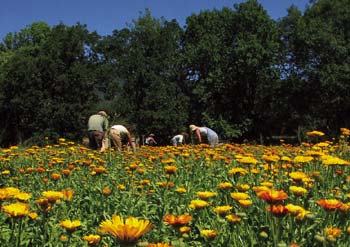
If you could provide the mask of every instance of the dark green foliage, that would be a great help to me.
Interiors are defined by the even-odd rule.
[[[186,26],[183,30],[175,20],[155,19],[148,10],[126,28],[113,31],[112,35],[100,37],[79,23],[73,26],[61,24],[51,27],[42,22],[34,23],[17,33],[9,33],[0,44],[0,112],[2,119],[0,126],[0,144],[5,145],[29,142],[39,143],[46,136],[56,139],[62,136],[76,141],[86,134],[86,122],[91,113],[103,109],[110,113],[110,124],[125,124],[138,136],[155,133],[160,144],[167,144],[172,136],[188,129],[188,124],[205,125],[215,130],[223,141],[260,140],[276,135],[299,135],[303,132],[317,129],[332,134],[341,127],[350,127],[350,102],[347,97],[350,92],[349,42],[350,14],[349,0],[325,0],[311,1],[304,14],[292,5],[286,17],[273,21],[257,0],[248,0],[231,8],[208,10],[187,17]]]

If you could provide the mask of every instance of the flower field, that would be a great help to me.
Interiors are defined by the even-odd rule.
[[[260,246],[294,246],[327,246],[348,247],[350,242],[350,149],[348,145],[349,129],[341,129],[340,139],[326,140],[320,131],[309,132],[310,141],[297,146],[287,145],[282,140],[280,145],[272,146],[241,144],[224,144],[215,148],[204,145],[195,145],[154,147],[142,146],[134,153],[120,152],[110,149],[103,152],[94,151],[60,138],[56,145],[38,146],[23,148],[15,146],[0,150],[0,240],[1,246],[102,246],[143,246],[147,247],[186,246],[230,246],[235,247]]]

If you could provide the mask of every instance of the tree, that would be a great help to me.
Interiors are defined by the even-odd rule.
[[[115,77],[120,78],[121,92],[115,98],[116,106],[115,110],[118,114],[122,118],[130,124],[134,124],[136,129],[136,133],[140,135],[144,135],[151,132],[155,132],[165,144],[169,138],[169,130],[177,131],[184,125],[187,119],[187,114],[186,109],[187,99],[182,92],[178,82],[182,69],[180,62],[182,30],[179,26],[176,21],[166,21],[162,19],[159,20],[151,17],[151,14],[147,9],[145,14],[133,22],[129,29],[125,29],[118,31],[114,31],[112,36],[106,38],[103,45],[104,52],[102,51],[106,59],[115,66]]]
[[[96,42],[97,34],[87,32],[86,26],[78,24],[69,28],[62,23],[50,29],[45,23],[34,23],[16,34],[9,34],[5,39],[5,52],[14,54],[3,64],[3,73],[1,85],[3,94],[0,111],[5,121],[2,122],[2,144],[14,144],[38,137],[42,140],[44,136],[65,137],[72,139],[80,137],[86,124],[82,120],[92,101],[96,99],[94,91],[94,63],[90,59],[89,48]]]

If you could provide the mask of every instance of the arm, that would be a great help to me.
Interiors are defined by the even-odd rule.
[[[195,131],[196,134],[200,144],[202,142],[202,140],[199,128],[198,127]]]
[[[132,142],[131,134],[129,132],[127,135],[128,137],[128,141],[130,145],[132,148],[133,152],[136,152],[136,147],[135,143]]]

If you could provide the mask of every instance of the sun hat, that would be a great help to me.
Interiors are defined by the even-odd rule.
[[[191,131],[195,131],[198,127],[195,125],[189,125],[189,127]]]
[[[104,111],[99,111],[98,114],[102,116],[107,117],[108,116],[106,112]]]

